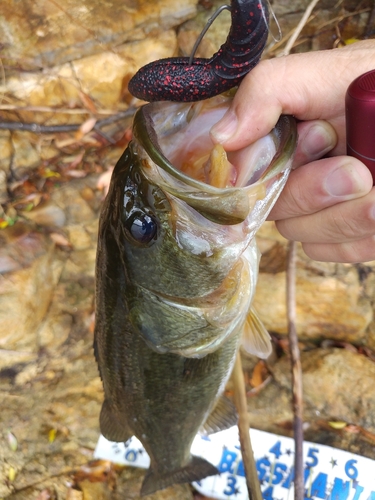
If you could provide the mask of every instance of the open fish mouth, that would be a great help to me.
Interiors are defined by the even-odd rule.
[[[210,138],[209,132],[211,128],[224,114],[229,107],[231,100],[231,96],[222,94],[202,102],[194,103],[167,103],[155,102],[142,107],[135,115],[133,129],[134,136],[141,147],[138,152],[143,160],[143,171],[146,177],[155,182],[165,191],[193,208],[207,219],[219,224],[232,225],[243,222],[253,214],[252,232],[254,235],[269,213],[288,177],[297,141],[296,121],[290,116],[281,116],[274,129],[266,136],[247,147],[235,152],[226,153],[221,145],[215,145]]]
[[[139,109],[134,118],[132,150],[139,161],[140,171],[150,184],[158,186],[167,198],[171,209],[167,224],[171,239],[179,249],[179,262],[194,260],[197,264],[194,273],[202,276],[208,269],[217,280],[216,286],[204,288],[196,279],[196,288],[188,287],[178,294],[170,281],[164,288],[158,283],[138,282],[138,292],[142,299],[141,305],[133,310],[132,319],[150,347],[159,353],[172,352],[188,357],[201,357],[216,349],[228,338],[241,330],[251,305],[257,281],[259,257],[254,235],[266,218],[286,182],[290,170],[297,141],[296,123],[292,117],[282,116],[270,134],[242,150],[227,154],[222,147],[214,144],[210,137],[209,130],[225,113],[231,102],[230,95],[220,95],[199,103],[151,103]],[[185,317],[178,328],[165,322],[160,329],[160,318],[181,316]],[[252,353],[262,354],[258,349]]]

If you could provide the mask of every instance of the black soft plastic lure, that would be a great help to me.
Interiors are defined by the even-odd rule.
[[[232,0],[230,8],[232,21],[230,31],[226,41],[217,52],[209,59],[202,58],[176,57],[157,60],[142,67],[129,82],[129,90],[135,97],[147,101],[167,101],[190,102],[203,100],[224,92],[238,85],[242,79],[259,61],[268,37],[268,12],[267,3],[263,4],[262,0]]]

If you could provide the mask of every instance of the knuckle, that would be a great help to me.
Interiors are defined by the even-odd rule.
[[[306,184],[299,182],[293,182],[291,178],[291,182],[287,183],[284,189],[283,196],[283,200],[285,207],[285,211],[290,215],[297,216],[309,214],[314,211],[312,205],[311,194],[312,193],[308,192]]]
[[[333,237],[337,237],[343,241],[362,238],[368,235],[368,218],[363,214],[358,214],[358,216],[348,213],[344,202],[340,208],[341,204],[337,205],[337,210],[328,211],[330,219],[328,228],[329,227]]]

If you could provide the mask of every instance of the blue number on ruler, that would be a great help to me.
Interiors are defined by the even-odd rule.
[[[315,448],[309,448],[308,452],[307,457],[311,458],[311,462],[306,462],[306,466],[312,468],[310,467],[315,467],[318,463],[318,459],[316,455],[319,453],[319,449]]]
[[[347,476],[351,479],[356,479],[358,476],[358,471],[355,465],[357,462],[357,460],[353,459],[348,461],[347,461],[345,465],[345,472]]]
[[[127,451],[125,455],[125,459],[130,462],[132,462],[132,463],[136,461],[137,457],[138,454],[136,450],[133,450],[131,449]]]
[[[375,491],[372,491],[367,500],[375,500]]]
[[[262,494],[262,496],[264,500],[272,500],[273,490],[273,486],[269,486]]]
[[[227,489],[223,491],[223,492],[225,495],[230,496],[236,493],[236,488],[235,488],[237,481],[236,477],[234,476],[228,476],[227,481]]]
[[[277,441],[275,445],[274,445],[270,448],[269,452],[274,454],[277,460],[279,458],[282,453],[281,450],[281,441]]]

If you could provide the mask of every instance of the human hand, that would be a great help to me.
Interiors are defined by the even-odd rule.
[[[291,114],[304,122],[298,123],[299,141],[294,161],[295,170],[291,173],[286,186],[268,218],[275,221],[279,230],[287,239],[301,241],[306,254],[316,260],[339,262],[362,262],[375,259],[375,193],[370,172],[360,161],[344,155],[346,150],[345,123],[345,93],[351,81],[361,74],[375,67],[375,40],[368,40],[340,49],[302,54],[295,54],[281,58],[263,61],[245,77],[227,114],[212,130],[213,141],[222,143],[226,150],[237,150],[264,136],[273,128],[281,114]],[[321,159],[326,153],[331,157]]]

